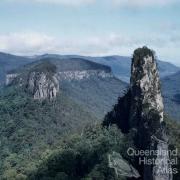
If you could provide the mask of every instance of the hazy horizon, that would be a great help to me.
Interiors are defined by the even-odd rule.
[[[177,17],[180,17],[180,0],[136,0],[132,1],[124,0],[114,0],[110,1],[104,0],[33,0],[30,1],[26,0],[2,0],[0,3],[0,51],[18,55],[29,56],[49,53],[50,54],[75,54],[89,56],[105,56],[109,55],[132,56],[134,49],[145,45],[156,51],[157,56],[159,60],[167,61],[180,66],[180,53],[179,49],[180,43],[180,24]]]

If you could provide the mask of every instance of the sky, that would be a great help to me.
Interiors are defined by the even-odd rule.
[[[47,53],[66,54],[73,54],[93,56],[117,55],[128,56],[132,56],[134,49],[145,45],[154,50],[158,58],[165,61],[168,61],[180,66],[180,0],[0,0],[0,51],[20,55],[24,55],[28,56]]]

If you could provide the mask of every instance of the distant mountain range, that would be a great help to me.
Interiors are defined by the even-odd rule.
[[[17,164],[21,167],[21,171],[25,171],[24,169],[28,168],[24,163],[30,161],[29,157],[33,157],[33,164],[46,149],[56,146],[61,138],[66,134],[76,132],[81,132],[83,128],[89,124],[97,123],[101,123],[106,113],[111,110],[113,105],[117,102],[118,97],[123,95],[124,90],[126,90],[128,84],[116,78],[112,73],[110,67],[81,59],[70,59],[44,58],[45,59],[33,62],[10,71],[8,72],[18,74],[9,84],[0,90],[0,137],[2,145],[0,153],[0,157],[1,161],[0,166],[0,180],[4,172],[3,168],[8,160],[9,156],[15,153],[18,161],[23,155],[23,160]],[[52,82],[55,74],[59,81],[59,91],[56,97],[52,100],[46,99],[34,99],[34,91],[40,91],[43,95],[43,88],[50,92],[52,86]],[[61,73],[67,73],[63,77]],[[14,168],[18,169],[15,164]],[[32,88],[32,92],[28,90]],[[54,70],[54,66],[57,68]]]
[[[60,88],[63,88],[72,96],[79,102],[80,100],[83,104],[84,100],[81,95],[77,95],[76,92],[87,93],[85,89],[81,90],[83,86],[89,87],[92,90],[88,90],[92,98],[89,99],[89,106],[88,108],[94,111],[98,111],[93,105],[95,95],[97,95],[96,99],[102,101],[107,105],[109,100],[110,102],[108,107],[110,107],[118,96],[118,92],[121,88],[122,81],[129,83],[131,61],[130,57],[117,56],[97,57],[91,57],[72,55],[65,55],[67,56],[52,54],[46,54],[38,56],[28,57],[15,56],[10,54],[0,53],[0,83],[2,86],[5,82],[5,78],[7,73],[13,73],[14,70],[19,71],[24,70],[27,68],[31,68],[32,66],[45,60],[49,60],[53,62],[57,67],[58,71],[71,70],[103,69],[104,69],[108,72],[112,71],[112,73],[119,79],[111,78],[111,82],[105,81],[102,84],[102,81],[82,81],[81,83],[71,82],[62,82],[65,84]],[[179,98],[180,94],[179,90],[180,68],[170,63],[162,61],[158,61],[158,64],[161,78],[163,94],[165,103],[166,110],[170,115],[176,119],[180,119],[179,106]],[[101,91],[100,85],[106,90],[102,91],[109,93],[108,88],[115,92],[115,96],[110,95],[106,97]],[[103,98],[107,97],[114,97],[113,101],[106,99],[106,103]],[[99,94],[96,93],[98,88],[100,88]],[[103,110],[97,113],[102,115]],[[118,82],[118,79],[123,80]],[[123,88],[126,83],[124,83]],[[99,87],[96,89],[97,85]],[[106,87],[103,87],[105,85]],[[73,95],[76,94],[76,96]]]
[[[120,79],[126,82],[129,82],[130,74],[131,59],[130,57],[118,56],[95,57],[84,56],[72,55],[66,55],[46,54],[37,56],[29,57],[25,57],[12,55],[10,54],[0,53],[0,65],[1,63],[0,70],[0,85],[2,85],[5,81],[5,76],[7,72],[13,69],[15,69],[19,67],[37,60],[49,58],[64,59],[74,59],[72,58],[78,59],[82,59],[91,61],[109,66],[112,70],[115,76]],[[159,66],[160,76],[163,77],[173,74],[179,71],[180,71],[180,68],[170,63],[162,61],[158,61]]]
[[[79,58],[92,61],[98,63],[106,65],[110,67],[111,67],[112,70],[115,76],[120,79],[126,82],[129,82],[131,66],[131,57],[123,56],[113,56],[95,57],[86,56],[70,55],[63,55],[49,54],[45,54],[43,55],[33,57],[36,59],[41,59],[49,57],[64,58],[68,59],[69,58]],[[171,63],[159,60],[158,61],[158,65],[161,78],[175,73],[179,71],[180,71],[180,67],[178,67]]]
[[[12,176],[21,174],[26,175],[34,168],[35,170],[38,161],[44,151],[52,149],[56,149],[61,140],[65,136],[77,132],[83,134],[83,128],[88,125],[101,123],[105,115],[111,110],[118,100],[128,89],[128,84],[120,79],[127,81],[130,75],[130,58],[117,56],[93,58],[94,57],[70,56],[46,55],[31,57],[21,57],[1,53],[0,56],[0,81],[2,86],[6,80],[6,74],[11,75],[16,74],[7,86],[3,86],[0,90],[0,137],[1,141],[0,160],[0,178],[7,175],[14,173]],[[165,99],[165,107],[167,112],[178,120],[180,119],[180,114],[178,110],[180,106],[180,92],[179,88],[180,82],[180,75],[179,68],[169,63],[159,61],[160,71],[162,79],[163,92]],[[33,95],[36,90],[40,91],[44,88],[51,89],[55,75],[59,83],[59,90],[54,99],[35,99]],[[29,84],[34,88],[29,92]],[[47,76],[49,81],[47,84]],[[66,145],[66,139],[64,141]]]
[[[170,116],[174,118],[175,119],[179,120],[180,118],[180,71],[170,76],[168,76],[162,79],[162,87],[164,99],[165,108],[166,112],[168,112]]]
[[[41,65],[48,61],[56,66],[56,70],[60,80],[60,88],[66,95],[72,99],[77,103],[82,105],[86,109],[92,113],[98,118],[102,119],[107,112],[111,110],[112,106],[117,100],[119,96],[123,94],[123,91],[127,88],[128,84],[115,77],[112,72],[109,66],[104,65],[80,58],[76,57],[77,58],[62,58],[64,57],[58,58],[54,56],[52,57],[44,57],[39,60],[30,63],[7,72],[9,75],[14,74],[18,74],[25,73],[34,69],[37,65]]]
[[[7,72],[13,69],[15,69],[26,64],[30,63],[35,60],[33,59],[20,56],[11,55],[11,54],[0,53],[0,86],[4,84],[5,83],[5,79]]]

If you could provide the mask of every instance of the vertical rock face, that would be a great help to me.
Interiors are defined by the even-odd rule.
[[[164,110],[163,101],[161,93],[160,86],[159,74],[157,68],[156,60],[153,51],[145,47],[135,50],[134,52],[131,69],[131,76],[130,87],[128,91],[124,97],[119,98],[118,102],[119,103],[115,105],[113,110],[107,114],[103,123],[104,125],[108,126],[114,123],[118,125],[122,132],[127,133],[131,130],[134,130],[135,133],[134,142],[138,150],[146,150],[149,152],[151,151],[161,153],[161,154],[154,154],[147,157],[145,159],[159,162],[150,164],[144,163],[140,165],[138,161],[136,165],[141,174],[144,180],[170,180],[172,179],[170,167],[168,163],[169,159],[168,150],[168,139],[166,133],[165,123],[163,119],[163,114]],[[162,151],[167,153],[162,155]]]
[[[163,120],[163,111],[164,109],[162,97],[160,89],[160,81],[156,63],[153,53],[149,50],[145,48],[141,48],[143,49],[137,49],[134,53],[133,59],[132,62],[130,86],[133,100],[133,103],[135,103],[135,106],[138,105],[138,107],[142,107],[141,113],[142,117],[149,118],[148,113],[152,110],[153,112],[153,110],[157,111],[156,114],[158,114],[160,122],[164,121]]]
[[[29,75],[27,85],[28,90],[33,94],[34,99],[39,99],[37,100],[43,99],[47,99],[47,98],[51,100],[52,99],[57,96],[57,94],[59,91],[59,82],[55,75],[51,76],[43,72],[31,72]]]
[[[14,79],[19,75],[15,73],[16,74],[10,74],[6,75],[6,85],[7,85],[11,84]]]
[[[146,150],[158,150],[159,153],[164,151],[168,152],[168,146],[167,142],[168,140],[166,135],[165,130],[163,119],[163,113],[164,109],[162,95],[161,95],[159,75],[158,73],[156,61],[153,52],[147,48],[143,47],[135,50],[132,61],[130,86],[131,98],[130,116],[129,119],[130,127],[137,129],[137,139],[136,143],[138,148]],[[158,156],[154,158],[161,163],[155,164],[152,165],[154,166],[144,165],[144,179],[147,180],[153,179],[154,180],[171,180],[171,175],[167,171],[169,170],[168,159],[169,159],[168,155]]]
[[[34,99],[38,100],[42,100],[47,99],[51,100],[56,97],[59,91],[59,83],[58,76],[56,70],[56,66],[53,64],[47,61],[46,61],[36,65],[29,69],[28,68],[24,71],[20,72],[20,74],[11,74],[7,75],[8,84],[11,85],[16,85],[23,89],[31,95]]]

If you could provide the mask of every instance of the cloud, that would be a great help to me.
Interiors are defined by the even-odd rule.
[[[112,0],[113,3],[118,6],[123,7],[137,8],[152,7],[161,6],[170,5],[176,3],[180,2],[178,1],[180,0]]]
[[[91,4],[97,1],[95,0],[29,0],[31,1],[27,0],[5,0],[3,1],[16,2],[21,2],[36,3],[41,3],[56,4],[68,6],[79,6],[84,5]]]
[[[135,43],[135,41],[131,38],[130,38],[112,33],[107,36],[96,36],[76,38],[60,38],[47,35],[48,34],[33,32],[24,32],[22,33],[13,33],[0,35],[0,51],[17,54],[22,55],[29,55],[47,53],[73,54],[92,55],[102,55],[106,54],[117,53],[119,49],[128,46]]]
[[[48,46],[48,44],[53,44],[54,40],[53,37],[47,36],[46,34],[40,33],[42,34],[31,32],[27,32],[29,33],[13,33],[2,35],[0,35],[0,50],[2,51],[15,53],[24,54],[30,54],[36,52],[47,51],[51,50],[51,46]]]
[[[44,3],[53,4],[69,6],[79,6],[92,4],[101,3],[102,5],[106,4],[124,8],[124,7],[133,8],[137,8],[152,7],[170,5],[175,3],[179,3],[179,0],[29,0],[5,0],[3,1],[12,2],[20,2],[37,3]]]
[[[95,36],[67,39],[69,38],[60,38],[47,35],[48,34],[33,32],[25,32],[23,33],[13,33],[2,35],[0,35],[0,51],[20,55],[34,55],[47,53],[68,54],[74,54],[95,56],[112,55],[116,54],[119,55],[131,55],[134,49],[138,47],[146,45],[152,48],[156,51],[158,56],[162,59],[176,59],[175,63],[179,62],[178,59],[180,56],[178,49],[180,45],[180,38],[179,34],[175,34],[167,36],[156,34],[147,37],[143,35],[144,36],[138,37],[133,37],[123,34],[110,33],[109,35]]]

